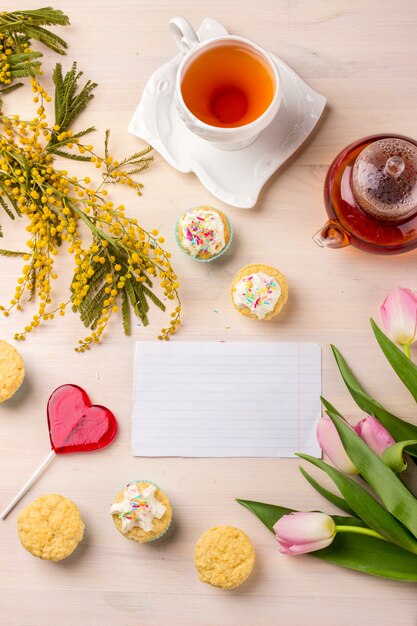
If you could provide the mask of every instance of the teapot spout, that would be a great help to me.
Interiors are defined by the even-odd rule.
[[[326,247],[335,249],[344,247],[350,244],[349,236],[343,228],[334,220],[328,220],[324,226],[313,235],[313,239],[318,246],[322,247]]]

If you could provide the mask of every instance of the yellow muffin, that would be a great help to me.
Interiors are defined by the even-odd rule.
[[[224,252],[230,243],[232,234],[230,224],[225,214],[217,209],[207,206],[199,206],[188,210],[182,214],[178,221],[176,233],[179,246],[186,254],[198,260],[210,261]]]
[[[20,512],[18,519],[18,534],[23,547],[33,555],[45,560],[58,561],[68,557],[76,548],[83,537],[84,531],[84,524],[77,506],[70,500],[63,496],[55,494],[46,494],[36,499]]]
[[[24,362],[18,351],[11,345],[5,341],[0,340],[0,403],[12,397],[17,390],[21,385],[23,381],[25,373]]]
[[[282,310],[288,298],[289,289],[286,277],[278,270],[272,266],[261,264],[252,264],[244,267],[236,274],[232,282],[231,289],[231,296],[233,304],[238,311],[245,316],[255,319],[268,320],[279,314]]]
[[[110,510],[117,530],[127,538],[142,543],[153,541],[161,537],[167,530],[172,520],[172,508],[166,494],[150,481],[135,481],[130,483],[116,496],[115,501]]]
[[[195,547],[194,558],[200,581],[225,589],[235,588],[244,582],[249,576],[253,568],[255,560],[255,551],[252,543],[245,533],[239,529],[231,526],[218,526],[210,529],[201,536]]]

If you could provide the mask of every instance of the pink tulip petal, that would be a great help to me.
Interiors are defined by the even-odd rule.
[[[299,554],[324,548],[331,543],[335,535],[336,529],[335,523],[331,517],[323,513],[317,512],[294,512],[284,516],[274,525],[277,540],[280,545],[280,551],[286,554]]]
[[[363,440],[379,457],[387,447],[389,447],[396,442],[386,428],[373,416],[369,416],[364,419],[355,426],[355,430]]]
[[[312,542],[304,544],[297,545],[293,545],[289,547],[281,547],[280,552],[284,554],[291,555],[297,555],[315,551],[320,550],[326,547],[331,544],[334,538],[334,535],[330,537],[321,541]]]
[[[408,345],[412,343],[416,340],[417,330],[417,296],[411,290],[398,287],[391,291],[385,299],[381,307],[381,314],[384,327],[392,339],[400,345]]]
[[[281,548],[291,548],[291,547],[293,544],[289,541],[284,541],[286,540],[282,537],[278,537],[278,535],[275,536],[275,537],[279,544],[280,544]]]
[[[343,473],[353,475],[359,472],[352,462],[345,451],[336,428],[330,418],[326,415],[318,422],[317,429],[317,438],[321,449],[329,458],[334,465]]]
[[[312,541],[319,541],[328,537],[329,535],[334,534],[334,522],[329,516],[318,512],[295,512],[284,516],[274,525],[274,530],[279,540],[290,544],[295,543],[308,543]]]

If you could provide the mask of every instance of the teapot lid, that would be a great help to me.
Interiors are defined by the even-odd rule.
[[[368,145],[359,155],[354,163],[352,177],[352,186],[355,198],[364,212],[374,218],[389,221],[402,220],[417,210],[417,146],[406,140],[392,137],[378,140]]]

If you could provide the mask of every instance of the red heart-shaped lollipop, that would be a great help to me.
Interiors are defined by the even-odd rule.
[[[98,405],[92,405],[88,396],[84,389],[76,385],[66,384],[59,387],[53,392],[48,401],[47,410],[49,433],[52,447],[56,454],[96,450],[104,447],[111,443],[117,432],[117,420],[111,411],[105,407]]]
[[[95,450],[105,447],[113,441],[117,432],[117,420],[111,411],[105,407],[98,405],[92,405],[86,392],[78,385],[66,384],[56,389],[49,398],[47,408],[47,413],[49,432],[52,449],[46,458],[33,474],[0,515],[0,519],[5,519],[9,513],[27,492],[57,454]]]

